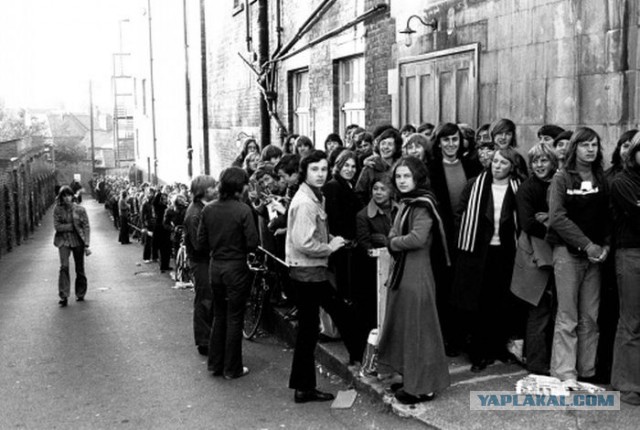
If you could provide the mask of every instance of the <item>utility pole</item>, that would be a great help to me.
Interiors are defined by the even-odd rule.
[[[187,8],[187,0],[183,0],[183,15],[184,37],[185,70],[185,87],[187,134],[187,146],[188,168],[188,175],[191,180],[193,174],[193,153],[191,127],[191,94],[189,70],[189,52],[188,31]]]
[[[200,25],[201,47],[201,74],[202,86],[201,90],[202,96],[202,113],[203,135],[203,144],[204,172],[206,174],[210,174],[210,169],[209,134],[208,98],[207,54],[206,25],[205,8],[205,0],[200,0]]]
[[[154,176],[153,183],[158,184],[158,166],[157,143],[156,128],[155,105],[154,73],[153,41],[152,29],[151,0],[147,0],[147,7],[149,40],[149,44],[150,82],[151,110],[152,132],[153,154],[153,166]]]
[[[94,130],[94,125],[93,102],[92,79],[89,83],[90,119],[90,130],[91,152],[92,170],[92,174],[95,174],[95,153]]]

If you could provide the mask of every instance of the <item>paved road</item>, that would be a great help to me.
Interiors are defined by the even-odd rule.
[[[85,303],[70,302],[67,308],[58,307],[57,288],[58,255],[52,243],[53,229],[50,210],[32,237],[11,253],[0,257],[0,428],[57,429],[113,428],[264,429],[396,429],[425,428],[419,422],[399,418],[361,396],[350,410],[331,410],[328,403],[297,405],[292,402],[292,392],[286,386],[292,352],[274,338],[264,338],[256,343],[244,343],[245,363],[253,370],[249,376],[233,381],[212,377],[206,370],[204,359],[196,353],[191,333],[191,291],[172,289],[173,282],[155,266],[141,264],[142,249],[138,244],[121,246],[105,210],[91,199],[83,203],[88,211],[92,227],[92,255],[86,260],[89,288]],[[340,381],[320,377],[320,387],[334,392],[345,388]]]

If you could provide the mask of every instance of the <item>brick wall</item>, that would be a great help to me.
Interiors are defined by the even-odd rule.
[[[259,137],[260,124],[259,105],[260,95],[256,81],[256,77],[238,56],[238,52],[250,60],[254,57],[247,51],[244,10],[233,14],[233,1],[224,0],[207,9],[208,82],[210,157],[212,175],[217,176],[222,170],[230,165],[240,152],[238,136],[244,134]],[[257,2],[251,5],[252,13],[253,49],[257,55],[258,49]]]
[[[0,160],[0,257],[22,243],[34,230],[39,224],[46,211],[54,203],[55,174],[50,164],[39,154],[30,156],[20,156],[18,161],[12,163],[5,160]]]
[[[292,133],[290,72],[304,68],[309,70],[309,81],[311,113],[311,138],[315,139],[317,147],[322,147],[326,135],[338,130],[337,106],[338,92],[337,61],[355,55],[368,55],[369,51],[375,55],[372,61],[366,60],[366,67],[376,71],[366,78],[367,95],[366,104],[372,106],[373,115],[366,117],[367,126],[390,120],[390,98],[386,95],[389,43],[395,30],[388,28],[393,19],[378,16],[366,24],[347,30],[343,33],[278,64],[277,87],[277,114]],[[211,152],[212,170],[215,174],[232,162],[239,152],[237,136],[243,133],[260,136],[259,106],[260,96],[254,76],[238,56],[238,51],[247,58],[251,58],[251,54],[247,52],[245,37],[245,11],[232,15],[231,1],[224,1],[217,9],[215,15],[209,12],[207,26],[209,53],[208,69]],[[295,46],[294,50],[344,24],[379,2],[372,0],[336,1]],[[302,24],[319,4],[321,0],[283,0],[281,5],[282,11],[282,43],[285,44],[292,39]],[[277,48],[276,15],[275,2],[269,2],[270,42],[271,53]],[[251,5],[253,41],[254,51],[258,51],[257,1]],[[281,131],[272,119],[272,143],[279,143]],[[376,35],[370,37],[370,30]]]
[[[394,45],[396,29],[395,19],[388,13],[370,21],[367,26],[367,36],[365,56],[366,91],[365,100],[366,111],[365,112],[366,124],[365,128],[372,130],[377,126],[393,122],[391,111],[391,97],[388,93],[388,70],[395,67]],[[367,8],[372,7],[379,2],[375,0],[367,0]]]

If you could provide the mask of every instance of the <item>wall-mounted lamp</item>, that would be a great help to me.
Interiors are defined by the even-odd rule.
[[[410,27],[410,24],[413,19],[417,19],[419,22],[425,26],[430,27],[432,31],[436,31],[438,26],[438,22],[436,18],[434,18],[430,21],[427,21],[417,15],[412,15],[408,18],[405,29],[398,32],[405,35],[405,46],[410,47],[412,43],[412,34],[417,32]]]

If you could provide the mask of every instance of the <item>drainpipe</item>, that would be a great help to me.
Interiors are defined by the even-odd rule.
[[[158,170],[157,147],[156,125],[155,108],[154,74],[153,42],[152,41],[152,27],[151,4],[151,0],[147,0],[148,27],[149,35],[149,50],[150,72],[150,84],[151,106],[152,131],[153,151],[153,156],[154,184],[158,184]]]
[[[202,86],[201,90],[202,104],[203,147],[204,173],[210,175],[209,137],[208,98],[207,53],[206,26],[205,4],[205,0],[200,0],[200,24],[201,46],[201,74]]]
[[[192,141],[191,128],[191,100],[190,87],[189,64],[188,24],[187,15],[187,5],[186,0],[183,0],[183,16],[184,38],[185,75],[185,92],[186,112],[187,134],[187,146],[188,168],[188,176],[190,180],[193,175],[193,161],[192,163],[193,155]]]
[[[268,62],[269,58],[269,28],[268,5],[268,0],[258,0],[258,17],[259,39],[259,62],[261,66]],[[263,147],[271,143],[271,128],[268,101],[265,97],[260,97],[260,103],[259,107],[260,115],[261,137],[261,145]]]
[[[250,0],[244,0],[245,18],[246,36],[247,52],[253,52],[252,45],[252,32],[250,6]]]

